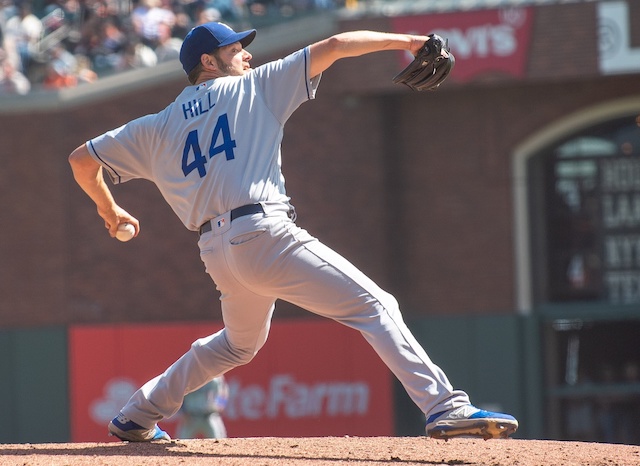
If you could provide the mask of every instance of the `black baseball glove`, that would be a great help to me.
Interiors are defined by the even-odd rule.
[[[446,78],[454,66],[455,59],[448,46],[448,42],[441,37],[435,34],[430,34],[428,39],[418,52],[414,60],[403,70],[398,75],[393,78],[393,82],[406,85],[415,91],[435,90]],[[443,48],[445,51],[444,55],[442,52]]]

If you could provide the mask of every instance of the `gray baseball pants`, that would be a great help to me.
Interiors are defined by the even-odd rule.
[[[395,298],[383,290],[348,261],[300,228],[289,217],[290,205],[282,203],[263,203],[264,213],[243,216],[232,221],[228,212],[212,220],[212,230],[202,235],[199,241],[202,261],[221,294],[221,304],[224,328],[219,332],[194,342],[189,350],[162,374],[151,380],[135,393],[122,410],[124,415],[140,425],[150,428],[164,418],[172,416],[179,410],[185,394],[195,390],[213,378],[250,361],[267,341],[276,299],[281,299],[314,313],[334,320],[359,331],[403,385],[411,398],[425,415],[471,403],[466,393],[453,388],[443,371],[434,364],[406,326]]]

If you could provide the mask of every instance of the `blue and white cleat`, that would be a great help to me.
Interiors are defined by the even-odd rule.
[[[428,418],[425,430],[427,435],[433,438],[446,440],[450,438],[461,437],[467,437],[488,439],[507,438],[518,429],[518,421],[511,415],[482,410],[470,405],[460,407],[434,414]]]
[[[171,440],[170,436],[156,425],[150,429],[143,427],[127,418],[120,412],[119,415],[110,422],[108,428],[110,435],[118,437],[121,441],[140,442],[149,442],[157,440]]]

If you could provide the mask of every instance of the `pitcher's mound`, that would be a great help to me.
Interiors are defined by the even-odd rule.
[[[0,465],[49,466],[53,465],[80,466],[203,465],[265,466],[280,465],[336,466],[401,465],[544,466],[627,466],[640,465],[640,446],[574,442],[531,440],[493,440],[459,439],[446,441],[419,437],[324,437],[320,438],[238,438],[215,440],[179,440],[148,443],[89,443],[0,445]]]

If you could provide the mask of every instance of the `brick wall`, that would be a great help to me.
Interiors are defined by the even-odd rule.
[[[577,72],[574,60],[555,60],[552,74],[532,72],[530,81],[445,86],[436,93],[416,94],[388,83],[397,65],[392,54],[340,61],[325,74],[316,101],[303,104],[287,125],[283,146],[284,173],[288,189],[299,212],[299,224],[354,262],[400,300],[406,315],[512,312],[515,306],[514,287],[511,152],[522,140],[553,121],[595,103],[640,93],[639,76],[597,77],[590,55],[577,58],[586,73]],[[173,99],[186,82],[179,80],[78,108],[23,115],[0,115],[0,196],[4,217],[0,238],[0,325],[4,327],[71,323],[201,319],[219,316],[218,295],[200,263],[195,234],[184,229],[152,184],[136,180],[113,188],[117,201],[141,220],[142,236],[124,245],[109,237],[91,202],[74,183],[67,161],[68,154],[85,140],[143,114],[157,111]],[[543,37],[560,24],[565,29],[562,36],[567,51],[579,50],[595,28],[594,2],[538,7],[534,34]],[[384,19],[344,23],[342,28],[386,29]],[[532,56],[531,69],[549,69],[543,49]],[[281,302],[277,316],[303,315],[300,310]]]

